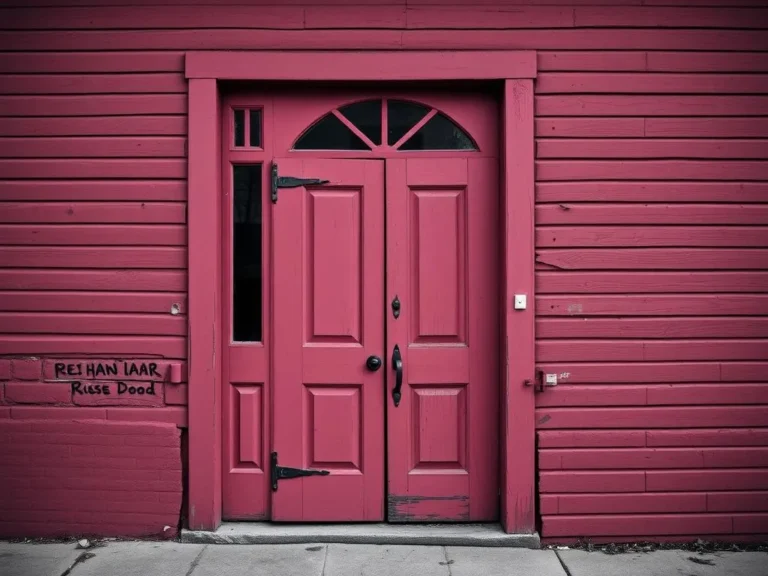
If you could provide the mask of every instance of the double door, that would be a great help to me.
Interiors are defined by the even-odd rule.
[[[272,341],[272,456],[286,476],[272,478],[271,520],[279,521],[478,521],[495,519],[498,513],[499,403],[498,201],[497,164],[493,159],[466,156],[453,158],[329,159],[276,158],[280,173],[298,178],[322,178],[329,183],[282,190],[272,209],[271,319]]]

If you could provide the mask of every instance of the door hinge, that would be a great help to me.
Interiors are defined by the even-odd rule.
[[[271,171],[271,199],[273,203],[276,203],[278,198],[278,188],[294,188],[309,185],[321,185],[329,183],[329,181],[315,178],[300,178],[289,176],[278,176],[278,164],[273,161]]]
[[[308,476],[320,475],[325,476],[331,473],[327,470],[303,469],[278,466],[278,456],[277,452],[271,452],[271,476],[272,490],[277,492],[278,486],[278,480],[282,480]]]

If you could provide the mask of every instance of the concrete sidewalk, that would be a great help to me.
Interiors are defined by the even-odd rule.
[[[665,550],[643,553],[609,554],[576,550],[536,550],[513,548],[331,544],[242,545],[186,544],[174,542],[125,542],[111,541],[86,550],[78,550],[75,544],[32,544],[0,543],[0,576],[361,576],[675,576],[768,576],[768,552],[718,552],[703,554],[682,550]]]

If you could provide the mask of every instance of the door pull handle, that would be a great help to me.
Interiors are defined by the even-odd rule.
[[[401,399],[401,391],[403,375],[403,363],[399,347],[395,345],[393,350],[392,363],[392,368],[396,371],[395,385],[392,391],[392,395],[395,406],[397,407]]]

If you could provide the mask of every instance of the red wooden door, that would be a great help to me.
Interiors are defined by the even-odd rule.
[[[498,483],[498,322],[497,179],[498,165],[494,158],[466,158],[418,158],[387,160],[387,257],[387,299],[400,301],[400,316],[387,312],[387,347],[389,355],[397,345],[402,360],[403,376],[400,405],[395,406],[392,390],[396,373],[388,357],[389,380],[387,425],[388,475],[388,519],[393,522],[422,521],[476,521],[497,519],[499,498]]]
[[[384,357],[384,163],[379,160],[277,159],[280,175],[330,180],[330,185],[280,189],[277,203],[272,206],[273,232],[273,446],[279,466],[329,471],[328,476],[308,476],[278,481],[272,502],[272,519],[287,521],[376,521],[384,518],[384,368],[372,372],[365,366],[368,356]]]

